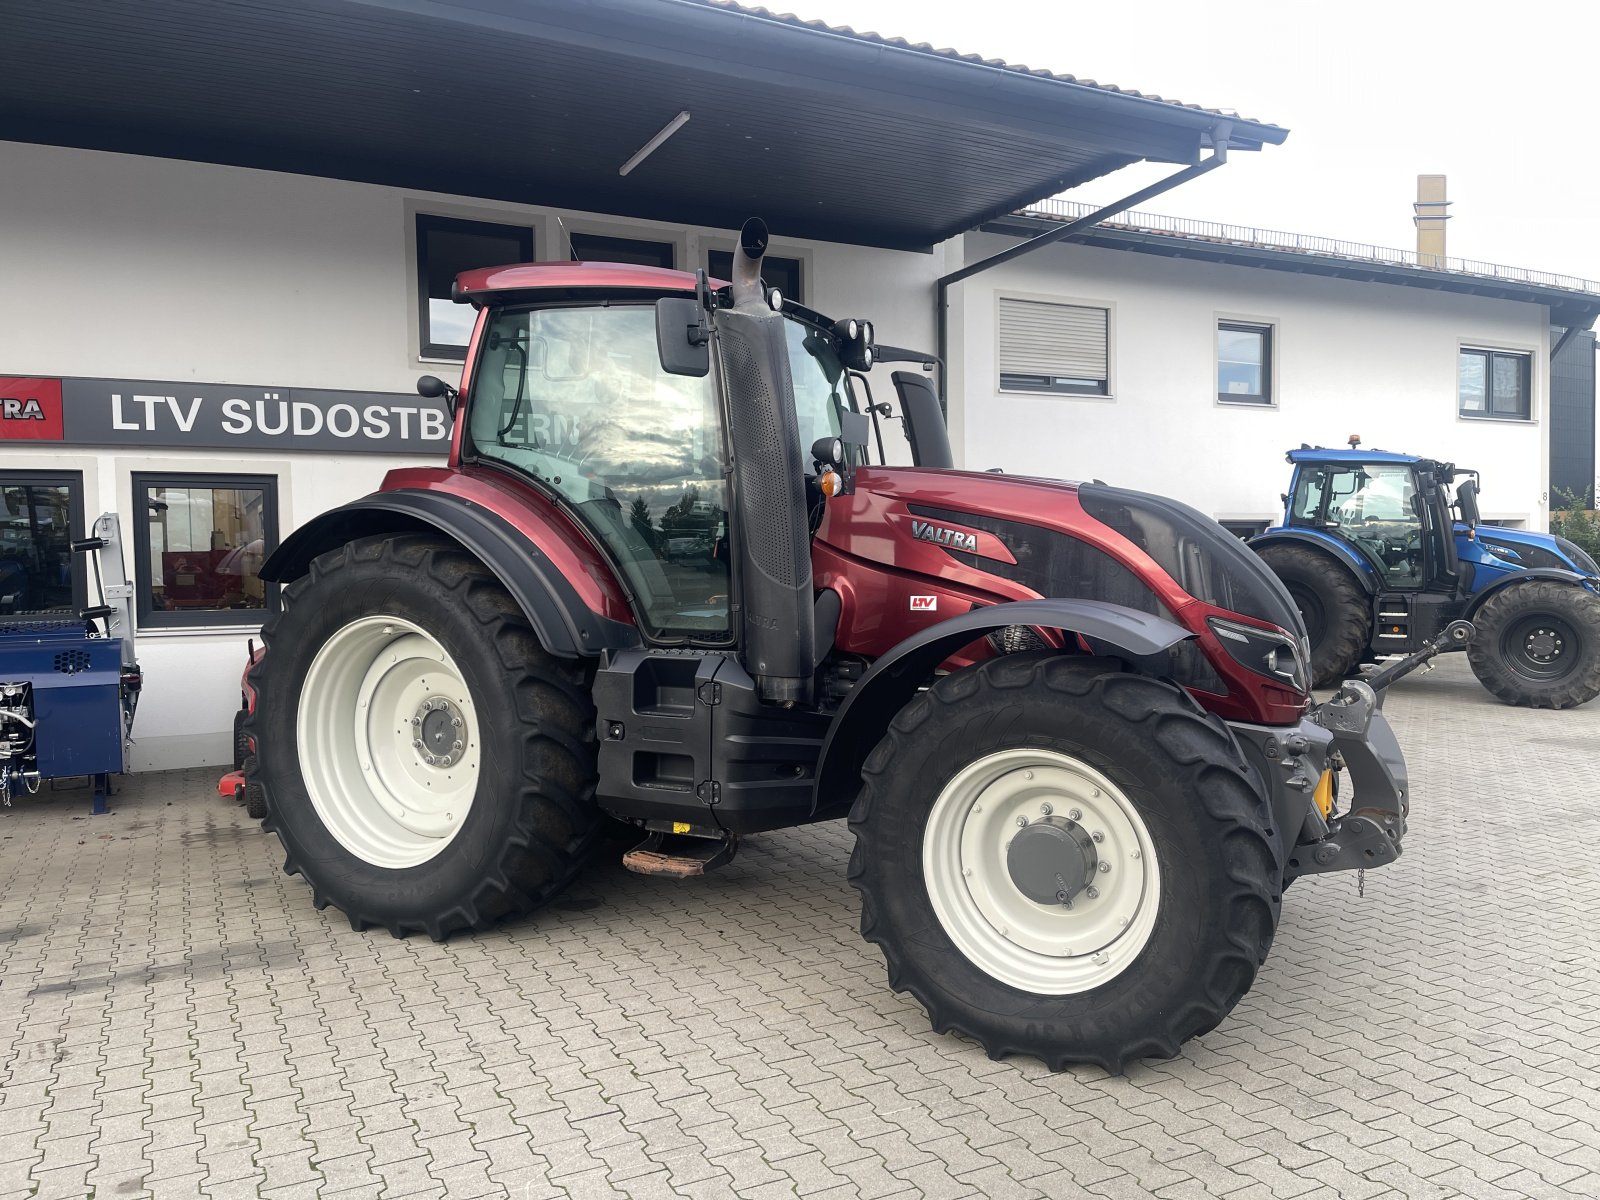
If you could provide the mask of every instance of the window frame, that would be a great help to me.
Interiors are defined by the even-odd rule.
[[[1534,350],[1491,346],[1472,343],[1460,343],[1457,348],[1455,363],[1455,376],[1457,388],[1457,419],[1469,421],[1496,421],[1523,424],[1530,424],[1536,421],[1534,399]],[[1525,412],[1519,414],[1494,411],[1494,364],[1496,358],[1520,359]],[[1465,409],[1461,388],[1461,374],[1462,360],[1468,355],[1482,356],[1484,363],[1484,412],[1470,412]]]
[[[84,475],[83,471],[61,470],[6,470],[0,470],[0,487],[67,487],[68,493],[69,541],[87,537],[89,531],[85,516]],[[88,571],[83,555],[75,554],[71,558],[72,594],[71,606],[75,613],[88,607]]]
[[[522,262],[534,262],[536,243],[535,231],[531,226],[457,217],[431,212],[418,211],[413,214],[412,237],[416,272],[415,291],[418,308],[418,356],[421,360],[465,362],[467,347],[433,342],[431,338],[428,285],[428,260],[425,233],[435,230],[500,237],[515,234],[523,248]]]
[[[603,231],[587,228],[574,228],[568,231],[564,248],[568,256],[583,262],[615,262],[620,260],[605,258],[586,258],[576,250],[576,240],[587,238],[613,243],[664,247],[669,251],[668,260],[663,269],[674,270],[680,257],[681,247],[675,239],[668,237],[631,236],[615,232]],[[661,263],[654,262],[646,264],[630,264],[662,267]]]
[[[1025,396],[1095,402],[1115,402],[1117,394],[1116,301],[1106,299],[1034,293],[1007,290],[994,292],[992,345],[994,356],[993,385],[998,396]],[[1006,385],[1000,367],[1000,340],[1004,300],[1066,307],[1102,310],[1105,316],[1105,342],[1106,374],[1101,391],[1088,388]]]
[[[779,287],[785,299],[804,305],[805,297],[810,285],[810,265],[806,257],[799,253],[778,253],[770,250],[763,259],[764,264],[773,260],[794,264],[795,276],[799,283],[798,291],[792,293],[778,284],[768,281],[768,286]],[[703,248],[704,266],[708,277],[725,279],[731,281],[731,261],[735,248],[731,243],[727,246],[707,245]],[[712,268],[712,255],[727,255],[730,259],[730,273],[724,276]]]
[[[263,606],[257,609],[217,609],[155,610],[151,604],[153,579],[150,540],[150,513],[145,489],[156,487],[199,489],[261,490],[264,494],[263,521],[264,561],[280,544],[278,477],[274,475],[165,471],[132,471],[133,547],[136,624],[139,629],[196,629],[258,626],[281,607],[279,584],[264,581]]]
[[[1215,317],[1213,333],[1213,376],[1215,403],[1239,408],[1272,409],[1278,407],[1276,379],[1278,327],[1276,321],[1260,318],[1227,315],[1219,313]],[[1255,333],[1262,335],[1262,358],[1261,373],[1263,390],[1262,394],[1225,392],[1220,388],[1222,357],[1219,334],[1225,331]]]

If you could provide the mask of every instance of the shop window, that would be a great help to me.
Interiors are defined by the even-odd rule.
[[[85,536],[81,476],[75,473],[0,472],[0,620],[9,615],[76,612],[86,606],[83,558],[70,550],[72,539]]]
[[[1108,348],[1109,314],[1106,308],[1006,298],[1000,298],[998,313],[998,346],[999,386],[1002,391],[1073,394],[1105,396],[1109,394]]]
[[[1220,403],[1271,405],[1273,401],[1271,386],[1272,362],[1272,327],[1267,325],[1230,322],[1219,322],[1217,337],[1217,396]]]
[[[585,262],[612,262],[671,269],[675,267],[675,249],[672,243],[641,240],[575,232],[569,236],[573,258]]]
[[[803,304],[802,275],[801,260],[768,255],[762,259],[762,279],[768,288],[778,288],[784,297]],[[707,273],[713,278],[731,282],[733,267],[733,256],[731,251],[712,250],[707,254]]]
[[[418,214],[416,218],[416,242],[421,357],[464,360],[477,312],[469,305],[455,303],[451,298],[451,287],[458,273],[473,269],[534,261],[533,230],[521,227]]]
[[[276,480],[263,476],[173,475],[134,474],[133,487],[136,529],[134,545],[138,616],[140,627],[183,627],[225,625],[260,625],[267,611],[277,609],[277,587],[260,579],[260,566],[276,546],[278,535]]]
[[[1459,412],[1462,417],[1526,420],[1531,419],[1531,355],[1523,353],[1464,348],[1460,351],[1458,373]]]

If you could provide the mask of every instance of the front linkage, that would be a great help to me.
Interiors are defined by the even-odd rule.
[[[1334,815],[1328,795],[1326,810],[1320,802],[1314,806],[1302,842],[1291,855],[1286,870],[1286,880],[1305,874],[1373,867],[1386,864],[1399,856],[1409,807],[1407,774],[1398,741],[1381,711],[1384,689],[1426,664],[1441,653],[1464,651],[1473,639],[1474,629],[1469,621],[1454,621],[1420,650],[1406,658],[1393,661],[1364,680],[1345,680],[1334,697],[1313,709],[1305,720],[1324,731],[1329,740],[1329,762],[1348,771],[1355,798],[1350,812]]]

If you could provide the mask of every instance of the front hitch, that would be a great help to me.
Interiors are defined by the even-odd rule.
[[[1475,627],[1470,621],[1458,620],[1451,622],[1438,636],[1414,654],[1386,665],[1365,679],[1366,685],[1380,695],[1388,686],[1425,665],[1441,653],[1465,650],[1475,637]]]

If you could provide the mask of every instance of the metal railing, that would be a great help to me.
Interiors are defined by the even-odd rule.
[[[1162,233],[1217,242],[1283,249],[1345,260],[1374,262],[1513,281],[1600,295],[1600,282],[1570,275],[1526,269],[1454,257],[1419,256],[1418,252],[1384,247],[1340,239],[1147,213],[1133,210],[1104,221],[1105,227]],[[1024,209],[1022,215],[1069,222],[1096,211],[1094,204],[1051,198]]]

